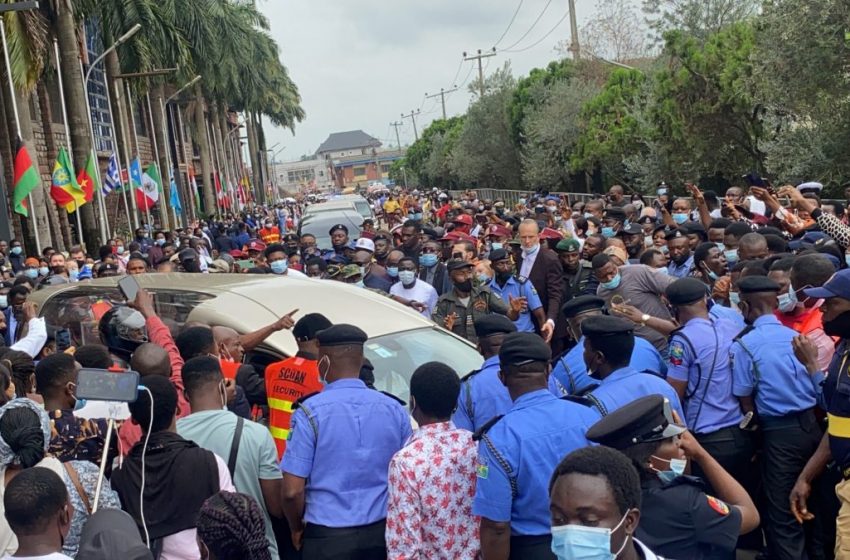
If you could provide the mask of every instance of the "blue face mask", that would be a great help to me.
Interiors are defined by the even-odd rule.
[[[21,255],[22,253],[22,247],[18,246],[11,248],[11,253],[15,255]]]
[[[164,238],[159,238],[155,240],[155,244],[160,247],[164,246],[164,245],[166,241]]]
[[[684,475],[687,464],[687,460],[683,459],[675,458],[669,460],[654,456],[651,457],[655,459],[664,462],[668,462],[670,467],[669,470],[662,471],[658,471],[657,474],[660,480],[665,483],[669,483],[679,477]]]
[[[717,281],[719,277],[716,273],[710,270],[708,270],[707,273],[708,277],[713,281]]]
[[[540,246],[539,243],[528,249],[523,248],[523,252],[525,256],[529,256],[533,255],[538,251]]]
[[[666,246],[668,245],[663,245],[659,247],[659,249],[662,253],[663,254],[668,254],[669,252],[669,248]]]
[[[481,274],[477,276],[477,278],[480,284],[485,285],[490,283],[491,279],[485,274]]]
[[[728,266],[734,265],[738,260],[738,249],[732,249],[730,250],[724,250],[724,255],[726,258]]]
[[[38,277],[38,270],[36,269],[29,268],[24,271],[24,273],[28,278],[33,279],[34,279]]]
[[[721,252],[725,252],[725,244],[723,243],[715,243],[715,244]]]
[[[38,274],[41,276],[47,276],[50,271],[48,267],[40,267],[38,270]]]
[[[435,266],[438,262],[438,258],[436,254],[431,253],[427,253],[420,256],[420,263],[424,266],[428,268]]]
[[[685,223],[688,219],[688,214],[686,213],[673,213],[672,217],[675,223],[680,224]]]
[[[740,304],[740,296],[739,292],[730,291],[729,293],[729,297],[730,303],[734,304],[736,306]]]
[[[274,274],[282,274],[286,272],[288,268],[288,263],[286,259],[278,260],[270,263],[270,268]]]
[[[77,398],[76,396],[72,396],[75,400],[74,411],[77,411],[85,407],[87,402],[86,399]],[[76,383],[75,385],[75,391],[76,389]]]
[[[789,285],[788,293],[782,294],[778,297],[778,307],[780,311],[786,313],[790,312],[794,310],[798,302],[796,292],[793,288],[793,286]]]
[[[416,278],[416,273],[413,271],[406,270],[404,271],[399,271],[399,278],[403,285],[409,285],[414,283]]]
[[[620,284],[621,280],[621,274],[618,272],[615,277],[611,280],[607,282],[601,283],[600,284],[603,288],[612,290],[617,288]]]
[[[69,276],[71,281],[74,282],[78,281],[79,277],[79,271],[77,270],[72,270],[70,271],[69,272]]]
[[[397,266],[393,267],[387,267],[387,274],[392,278],[397,278],[398,276],[399,270]]]
[[[519,200],[519,204],[521,205],[525,205],[527,201],[526,200],[525,198],[520,198]]]
[[[495,242],[491,244],[491,250],[494,250],[503,249],[503,244],[498,242]]]
[[[615,232],[613,227],[610,227],[606,226],[602,228],[601,232],[604,237],[608,238],[612,238],[615,236]]]
[[[413,219],[416,221],[421,221],[423,217],[424,216],[420,213],[416,213],[413,215]]]
[[[551,528],[552,541],[551,550],[559,560],[614,560],[625,547],[629,539],[625,537],[621,548],[615,553],[611,553],[611,535],[622,525],[626,518],[627,513],[613,529],[575,525],[556,526]]]

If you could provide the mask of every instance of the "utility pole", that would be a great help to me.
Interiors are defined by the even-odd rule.
[[[445,100],[445,95],[457,91],[458,87],[456,85],[450,90],[446,91],[442,88],[440,89],[440,93],[431,95],[425,94],[426,99],[434,98],[439,96],[441,99],[443,120],[447,119]]]
[[[481,49],[477,50],[477,55],[468,56],[468,52],[463,52],[464,61],[478,60],[479,78],[479,87],[480,97],[483,98],[484,94],[484,77],[483,72],[482,59],[494,56],[496,55],[496,49],[494,46],[491,51],[483,54]]]
[[[397,138],[397,146],[399,150],[401,149],[399,131],[398,132],[399,127],[403,125],[403,122],[398,121],[390,122],[390,126],[394,127],[396,136]]]
[[[570,18],[571,40],[569,50],[572,54],[574,61],[578,61],[580,57],[580,50],[575,6],[575,0],[568,0]]]
[[[410,118],[412,122],[415,136],[415,140],[418,141],[418,133],[416,125],[415,117],[420,114],[421,110],[411,110],[411,113],[409,115],[401,114],[402,119]]]

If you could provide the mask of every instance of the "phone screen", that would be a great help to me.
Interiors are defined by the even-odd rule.
[[[126,402],[136,402],[140,375],[136,371],[114,372],[104,369],[84,368],[78,372],[77,380],[76,397],[81,399]]]
[[[135,300],[139,289],[138,281],[133,276],[129,275],[121,279],[118,284],[120,290],[127,301],[131,301]]]
[[[248,269],[252,268],[256,265],[255,264],[252,260],[249,259],[245,260],[240,260],[235,262],[236,265],[241,269]]]

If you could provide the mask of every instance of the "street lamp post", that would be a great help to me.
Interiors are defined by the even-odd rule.
[[[107,55],[130,38],[142,28],[141,24],[136,24],[129,30],[120,37],[98,57],[90,64],[84,78],[84,89],[86,93],[86,103],[89,104],[88,91],[88,85],[93,70]],[[101,211],[101,221],[100,225],[102,238],[105,243],[109,239],[109,233],[107,227],[108,219],[106,211],[106,207],[102,188],[103,183],[100,171],[99,165],[95,165],[98,183],[102,187],[97,190],[98,204]],[[91,112],[91,107],[89,106],[88,114],[91,142],[91,156],[93,161],[97,161],[93,123]]]

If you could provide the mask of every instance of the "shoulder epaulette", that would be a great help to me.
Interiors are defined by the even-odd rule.
[[[580,395],[567,395],[560,398],[563,400],[571,402],[585,406],[589,408],[593,407],[593,403],[588,399],[584,396]]]
[[[528,278],[523,276],[517,276],[516,278],[519,284],[522,285],[526,284],[528,282]]]
[[[505,415],[497,415],[488,421],[477,430],[473,434],[473,441],[479,441],[486,432],[501,419]]]
[[[407,405],[406,401],[405,401],[394,395],[388,392],[384,391],[379,391],[379,392],[388,397],[394,400],[403,406]]]
[[[750,333],[755,328],[754,325],[748,325],[732,339],[734,340],[738,340],[744,336]]]
[[[478,370],[473,370],[460,379],[462,383],[470,379],[481,371],[480,369],[476,369]]]
[[[319,391],[307,394],[297,399],[293,404],[292,409],[293,411],[300,407],[305,401],[320,393]]]

